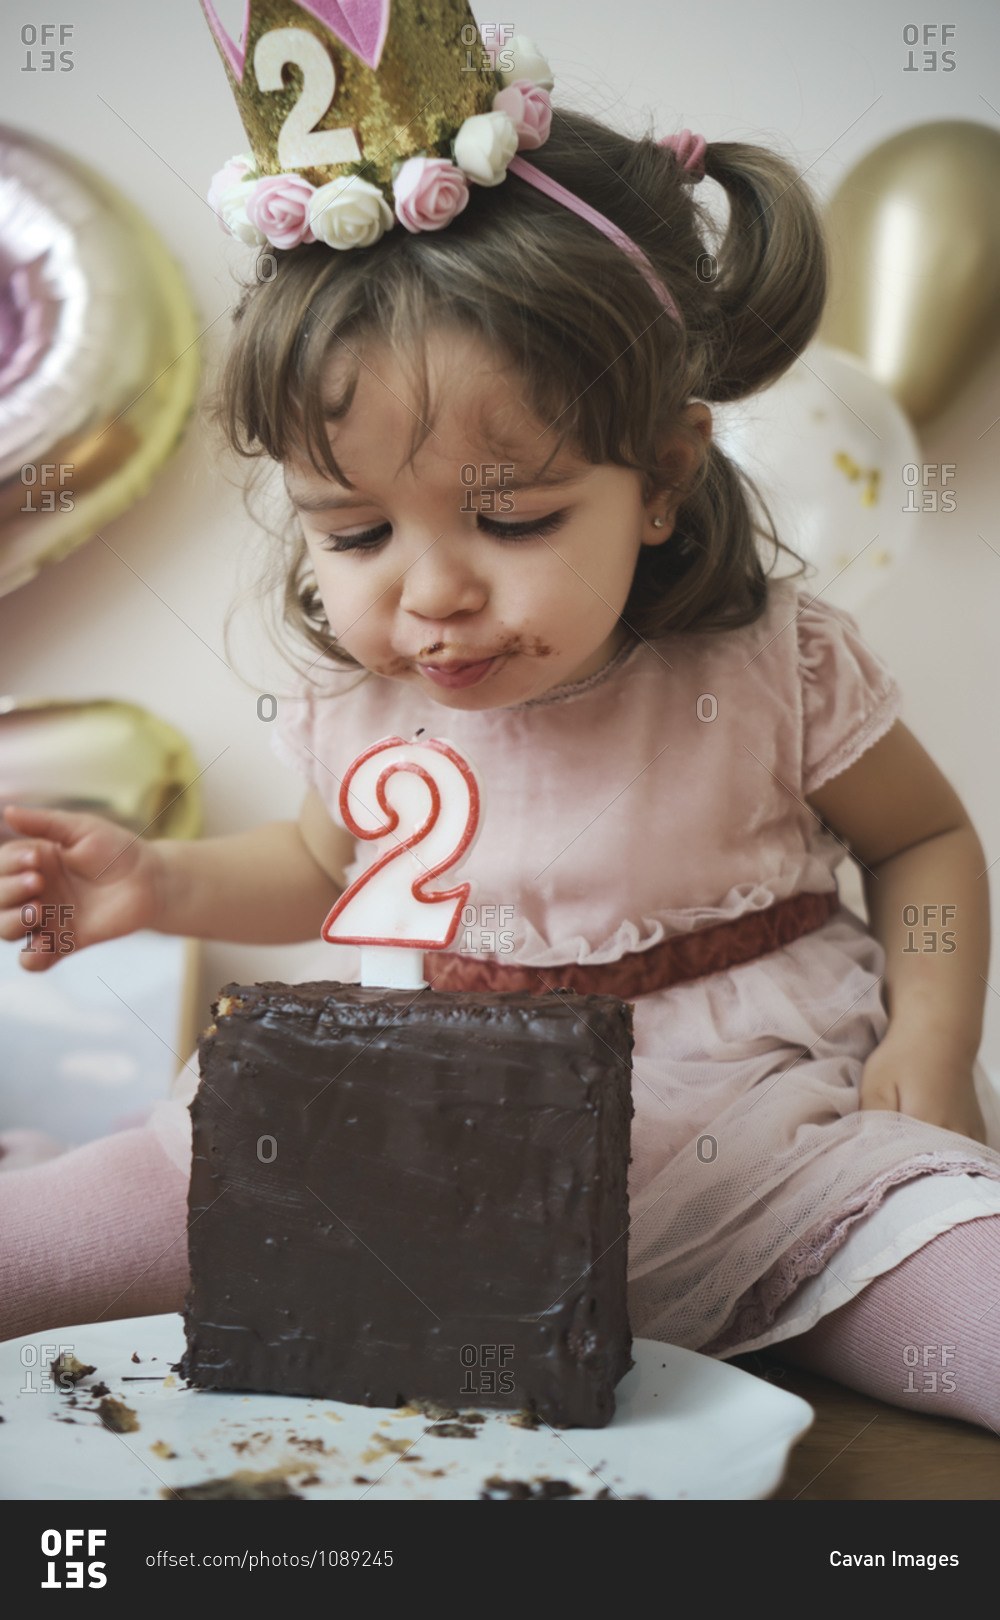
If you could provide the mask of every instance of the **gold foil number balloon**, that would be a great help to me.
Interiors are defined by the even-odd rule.
[[[201,815],[197,765],[186,739],[171,726],[137,705],[111,699],[86,701],[0,698],[0,805],[16,804],[29,808],[63,809],[102,815],[145,837],[195,838],[201,834]],[[0,840],[13,836],[10,827],[0,820]]]
[[[961,119],[923,124],[901,132],[871,151],[842,181],[826,209],[832,257],[831,293],[819,335],[824,342],[859,355],[875,378],[887,387],[909,418],[918,425],[937,415],[963,388],[974,370],[991,355],[1000,338],[1000,132],[985,124]]]
[[[198,317],[180,269],[144,216],[101,176],[56,147],[20,131],[0,126],[0,596],[29,581],[42,565],[60,559],[137,501],[179,444],[195,398],[199,372]]]

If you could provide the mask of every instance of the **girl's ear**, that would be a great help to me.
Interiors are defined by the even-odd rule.
[[[642,544],[658,545],[670,537],[675,526],[677,510],[684,497],[684,489],[694,476],[710,442],[712,427],[712,416],[708,406],[699,401],[692,401],[681,413],[686,423],[695,428],[700,440],[683,433],[667,437],[658,446],[661,464],[668,470],[673,488],[656,493],[647,503]]]

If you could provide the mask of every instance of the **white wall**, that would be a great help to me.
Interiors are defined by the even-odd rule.
[[[966,117],[997,125],[997,26],[992,0],[958,0],[946,10],[955,27],[955,71],[908,73],[902,31],[917,15],[908,1],[841,0],[838,8],[795,0],[717,0],[710,6],[631,0],[612,9],[594,0],[537,0],[496,17],[533,36],[554,65],[557,98],[639,131],[652,111],[659,134],[688,126],[709,138],[771,142],[805,168],[821,199],[868,149],[901,128],[938,118]],[[252,576],[253,534],[239,499],[197,425],[143,500],[104,530],[128,568],[97,539],[0,604],[0,688],[22,695],[121,696],[145,705],[186,732],[206,772],[202,782],[209,834],[296,813],[303,788],[273,760],[256,708],[256,692],[276,689],[273,657],[262,660],[253,688],[244,687],[222,661],[222,618],[239,584]],[[5,21],[4,121],[65,146],[111,179],[157,224],[186,272],[202,314],[205,369],[211,375],[227,336],[231,250],[203,199],[212,172],[247,143],[197,0],[78,0],[63,9],[25,0]],[[927,520],[903,575],[859,615],[862,629],[899,675],[906,695],[904,719],[955,783],[978,827],[990,861],[1000,856],[1000,763],[993,740],[1000,684],[993,647],[1000,588],[1000,523],[992,470],[1000,447],[1000,367],[993,363],[923,441],[926,461],[956,463],[957,510]],[[333,960],[324,946],[256,949],[212,944],[204,952],[203,1003],[228,979],[332,977]],[[75,66],[68,74],[25,73],[23,48],[12,47],[16,27],[71,20]],[[1000,971],[988,995],[983,1062],[1000,1070]],[[235,38],[243,0],[221,0],[218,10]]]

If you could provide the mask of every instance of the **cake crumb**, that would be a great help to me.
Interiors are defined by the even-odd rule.
[[[176,1379],[171,1375],[167,1375],[163,1380],[162,1388],[171,1388],[176,1387]]]
[[[371,1437],[373,1444],[361,1456],[362,1462],[367,1463],[375,1462],[388,1453],[403,1454],[409,1450],[414,1442],[401,1439],[397,1440],[376,1434]]]
[[[535,1430],[540,1426],[537,1413],[523,1408],[521,1411],[508,1415],[507,1422],[511,1425],[518,1427]]]
[[[163,1440],[152,1443],[149,1449],[155,1454],[164,1460],[168,1460],[176,1458],[178,1454]]]
[[[285,1479],[254,1479],[233,1475],[219,1479],[209,1479],[190,1486],[161,1489],[159,1494],[165,1499],[204,1500],[234,1499],[239,1500],[284,1499],[301,1499],[299,1493],[291,1489]]]
[[[140,1427],[135,1411],[119,1400],[113,1397],[105,1397],[99,1403],[97,1412],[105,1426],[117,1434],[138,1431]]]
[[[410,1399],[406,1408],[396,1409],[401,1412],[405,1411],[407,1415],[422,1415],[430,1418],[435,1421],[457,1419],[459,1415],[458,1411],[454,1408],[429,1398],[415,1397]]]
[[[95,1366],[82,1364],[74,1355],[63,1352],[50,1363],[50,1372],[61,1389],[66,1390],[97,1370]]]
[[[229,1016],[234,1009],[242,1009],[244,1003],[241,998],[223,996],[218,999],[216,1006],[216,1013],[217,1017],[222,1017]]]
[[[436,1424],[427,1431],[429,1435],[450,1438],[476,1438],[476,1430],[461,1422],[445,1422]]]
[[[582,1494],[580,1488],[560,1479],[538,1478],[530,1482],[521,1480],[507,1480],[499,1476],[490,1476],[484,1482],[485,1489],[479,1493],[481,1500],[493,1500],[500,1494],[512,1500],[551,1500]]]

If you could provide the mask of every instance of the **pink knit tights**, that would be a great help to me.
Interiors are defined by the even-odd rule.
[[[0,1174],[0,1338],[12,1338],[74,1324],[182,1310],[187,1286],[187,1179],[164,1151],[153,1131],[145,1127],[119,1132],[32,1167]]]
[[[32,1168],[0,1174],[0,1337],[9,1338],[79,1323],[182,1310],[187,1286],[187,1178],[166,1154],[152,1130],[143,1128],[120,1132]],[[940,1235],[806,1333],[773,1347],[777,1356],[885,1401],[917,1411],[965,1419],[1000,1433],[1000,1215],[970,1221]]]
[[[878,1399],[913,1411],[967,1420],[993,1430],[1000,1438],[1000,1215],[972,1220],[946,1231],[862,1290],[855,1299],[824,1317],[809,1332],[771,1347],[782,1360],[825,1376]]]

